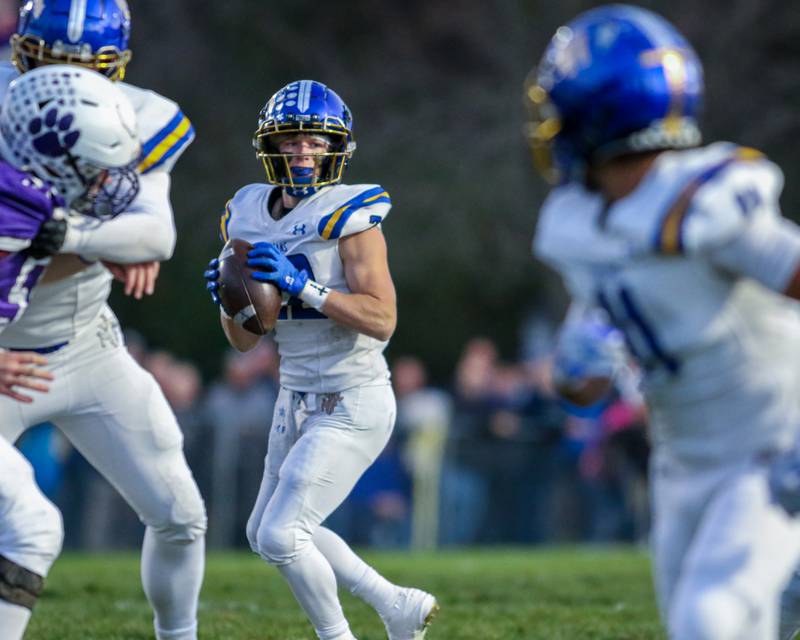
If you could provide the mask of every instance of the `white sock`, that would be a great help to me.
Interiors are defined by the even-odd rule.
[[[24,607],[0,600],[0,638],[7,640],[21,640],[31,615],[31,610]]]
[[[144,591],[155,613],[154,626],[158,640],[197,640],[197,610],[199,594],[203,578],[205,555],[205,543],[203,538],[188,542],[167,542],[148,527],[145,532],[142,554],[141,573]]]
[[[380,614],[387,612],[392,605],[397,594],[399,587],[388,581],[360,558],[356,555],[343,539],[331,530],[320,526],[315,533],[313,540],[315,544],[331,565],[339,586],[346,588],[354,595],[368,604]]]
[[[307,551],[291,563],[277,567],[288,583],[295,597],[309,618],[320,640],[349,640],[352,636],[338,598],[336,578],[330,564],[312,542]]]

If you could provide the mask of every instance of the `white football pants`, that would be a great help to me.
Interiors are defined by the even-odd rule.
[[[61,516],[57,509],[39,490],[34,480],[33,471],[29,463],[17,450],[4,440],[0,439],[0,556],[42,577],[46,576],[50,568],[60,551],[63,539],[63,530]],[[0,637],[10,640],[19,640],[23,635],[31,613],[30,609],[17,603],[0,599]]]
[[[36,484],[30,464],[17,450],[4,440],[0,440],[0,555],[32,572],[44,577],[60,551],[63,538],[61,515],[53,504],[41,493]]]
[[[111,310],[106,307],[86,329],[65,347],[47,355],[49,369],[55,377],[49,393],[37,394],[34,403],[24,404],[0,395],[0,436],[13,442],[29,427],[47,421],[54,423],[78,450],[120,493],[136,512],[147,528],[143,549],[142,578],[145,591],[155,611],[157,637],[193,640],[196,636],[196,612],[204,565],[205,507],[182,451],[183,437],[174,415],[154,378],[134,361],[125,348],[118,324]]]
[[[688,468],[676,462],[653,458],[652,477],[654,521],[652,535],[656,589],[660,610],[673,640],[774,640],[777,636],[779,598],[800,556],[800,521],[789,518],[784,511],[770,501],[766,465],[753,462],[740,462],[708,468]]]
[[[269,563],[278,566],[313,625],[322,640],[351,636],[338,599],[336,579],[332,567],[312,541],[317,528],[345,499],[359,478],[383,450],[392,432],[396,413],[394,394],[388,383],[377,386],[361,386],[339,393],[319,394],[295,392],[282,388],[276,403],[262,483],[254,508],[247,525],[247,536],[253,550]]]

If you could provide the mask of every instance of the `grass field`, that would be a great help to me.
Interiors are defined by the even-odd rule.
[[[393,581],[420,586],[436,594],[443,608],[426,638],[433,640],[535,640],[585,639],[598,640],[655,640],[664,638],[658,624],[647,559],[642,551],[626,549],[601,550],[576,548],[540,550],[465,550],[423,554],[383,553],[364,556]],[[143,640],[152,638],[151,614],[140,586],[137,554],[87,555],[64,554],[53,568],[25,640]],[[201,640],[311,640],[316,636],[277,572],[249,553],[209,554],[200,608]],[[385,640],[381,621],[367,606],[345,593],[342,604],[358,640]]]

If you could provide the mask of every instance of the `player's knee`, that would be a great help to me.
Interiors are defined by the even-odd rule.
[[[310,536],[305,533],[294,523],[290,524],[272,523],[262,523],[256,534],[256,552],[269,563],[277,566],[289,564],[298,558],[304,551],[310,541]]]
[[[751,613],[750,608],[743,598],[729,590],[717,588],[709,588],[680,597],[670,615],[670,637],[681,640],[732,640],[739,639]]]
[[[245,531],[247,540],[251,549],[254,553],[259,554],[257,538],[258,530],[260,522],[252,516],[251,516],[247,522]]]
[[[63,545],[64,533],[62,517],[58,509],[49,501],[45,500],[43,515],[40,521],[41,533],[39,539],[40,554],[47,564],[48,570],[60,553]]]
[[[149,524],[149,528],[162,539],[168,542],[189,543],[204,537],[207,527],[207,518],[204,504],[198,492],[196,496],[185,500],[177,507],[172,510],[172,515],[178,515],[164,522]]]
[[[42,495],[38,493],[31,494],[29,506],[35,509],[35,515],[24,529],[24,545],[19,549],[9,549],[9,554],[39,575],[45,576],[61,551],[64,535],[62,518],[60,513],[54,505]]]
[[[295,532],[294,527],[272,523],[262,523],[256,533],[256,552],[270,564],[283,565],[293,562],[295,550]]]

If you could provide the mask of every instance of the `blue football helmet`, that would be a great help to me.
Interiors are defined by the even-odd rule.
[[[123,80],[125,69],[132,55],[128,47],[130,32],[130,13],[125,0],[27,0],[21,9],[17,31],[11,38],[12,60],[21,73],[44,64],[73,64],[87,67],[99,72],[113,80]]]
[[[539,64],[526,81],[525,99],[532,116],[527,132],[536,166],[551,183],[584,180],[586,165],[605,161],[621,155],[662,149],[694,147],[701,143],[701,135],[698,121],[702,105],[703,87],[702,65],[690,44],[671,24],[658,15],[642,8],[626,5],[610,5],[587,11],[556,31]]]
[[[321,187],[339,183],[356,147],[352,132],[352,116],[348,107],[334,91],[322,83],[311,80],[302,80],[290,83],[274,94],[259,113],[258,126],[253,142],[257,155],[262,161],[267,174],[267,182],[284,188],[289,195],[296,197],[305,197],[314,193]],[[302,133],[322,137],[328,144],[328,152],[317,154],[317,166],[314,170],[290,166],[291,154],[279,153],[278,144],[283,137]]]

